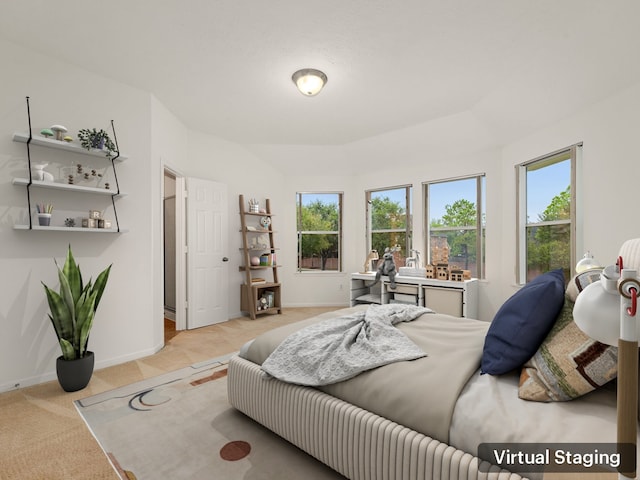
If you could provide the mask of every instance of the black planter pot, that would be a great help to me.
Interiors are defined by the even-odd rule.
[[[56,369],[59,383],[65,392],[72,392],[80,390],[86,387],[90,380],[94,369],[94,352],[86,352],[85,356],[81,358],[72,360],[66,360],[61,356],[57,358]]]

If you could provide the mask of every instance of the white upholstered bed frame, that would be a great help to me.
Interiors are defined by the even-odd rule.
[[[474,456],[313,388],[289,384],[267,376],[257,364],[236,356],[230,360],[228,375],[229,402],[237,409],[351,480],[519,480],[525,478],[491,466]]]

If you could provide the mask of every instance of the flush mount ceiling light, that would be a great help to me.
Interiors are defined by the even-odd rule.
[[[292,76],[292,79],[301,93],[306,96],[313,96],[319,93],[327,81],[327,76],[321,71],[314,69],[307,68],[296,71]]]

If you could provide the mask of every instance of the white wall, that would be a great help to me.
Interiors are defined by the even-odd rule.
[[[109,264],[113,264],[111,275],[95,320],[89,346],[95,353],[97,368],[152,353],[160,347],[161,324],[153,324],[154,296],[154,277],[158,274],[155,259],[157,241],[152,234],[159,210],[152,205],[152,184],[149,180],[155,170],[150,157],[151,131],[149,94],[105,79],[6,42],[0,42],[0,60],[4,72],[0,94],[0,243],[0,320],[3,330],[0,340],[0,391],[55,378],[55,359],[61,353],[47,315],[48,310],[41,281],[53,287],[58,284],[54,258],[62,262],[70,243],[86,279],[97,274]],[[120,149],[130,157],[119,165],[118,175],[121,190],[129,194],[116,201],[121,226],[130,230],[127,234],[102,234],[24,231],[13,230],[14,223],[26,219],[26,188],[11,185],[13,176],[28,176],[26,145],[12,142],[12,133],[28,131],[25,97],[30,95],[33,132],[58,123],[66,126],[73,135],[81,128],[110,128],[110,119],[114,119]],[[34,197],[52,203],[59,208],[63,205],[88,213],[89,208],[103,208],[108,200],[74,193],[31,189]],[[32,160],[36,162],[61,153],[32,146]],[[64,212],[53,210],[53,222],[62,223]],[[70,154],[69,163],[79,161]],[[105,215],[114,216],[108,207]]]
[[[198,132],[190,131],[189,136],[188,154],[186,160],[181,166],[181,173],[188,177],[196,177],[225,183],[228,188],[229,220],[229,282],[229,319],[240,315],[240,286],[244,279],[244,274],[238,270],[241,263],[241,244],[239,206],[238,199],[240,194],[244,195],[245,199],[256,198],[262,203],[269,197],[274,215],[275,239],[276,245],[285,251],[280,242],[288,239],[288,234],[282,230],[278,223],[284,217],[281,213],[287,200],[282,190],[283,178],[281,173],[243,147],[216,137]]]
[[[640,128],[640,83],[581,111],[570,117],[505,147],[502,153],[502,189],[504,198],[515,198],[514,165],[581,141],[583,142],[581,182],[582,212],[581,240],[583,248],[592,252],[600,262],[606,265],[615,263],[619,248],[625,240],[640,237],[640,220],[638,194],[640,183],[640,166],[637,146],[634,142]],[[503,202],[502,218],[503,258],[501,273],[504,294],[511,292],[510,283],[514,279],[515,237],[514,219],[516,214],[513,202]],[[585,252],[577,252],[579,257]]]
[[[473,112],[340,147],[307,147],[314,158],[339,159],[344,165],[351,158],[360,162],[372,156],[389,155],[388,167],[382,170],[344,173],[338,168],[319,169],[317,164],[302,172],[300,166],[306,160],[303,146],[279,147],[287,160],[274,165],[261,158],[261,149],[245,147],[188,128],[150,94],[109,80],[0,40],[0,61],[5,72],[0,98],[0,295],[0,322],[4,328],[0,340],[0,391],[52,379],[59,348],[46,314],[48,309],[40,282],[57,284],[53,258],[62,259],[70,242],[86,275],[95,275],[109,263],[113,263],[112,275],[97,315],[89,346],[97,355],[97,368],[150,354],[162,346],[162,170],[166,164],[182,174],[227,183],[229,193],[230,297],[229,318],[239,314],[240,254],[238,195],[271,199],[279,253],[284,305],[345,305],[348,301],[348,272],[359,270],[365,255],[364,190],[406,184],[414,185],[414,238],[420,238],[423,230],[421,187],[422,182],[484,172],[487,176],[487,279],[481,283],[480,318],[490,320],[501,303],[515,291],[515,204],[514,165],[580,141],[584,142],[583,167],[584,246],[605,263],[613,260],[623,240],[640,236],[636,196],[640,171],[634,141],[640,126],[640,85],[634,86],[531,135],[502,147],[494,144]],[[128,233],[117,235],[68,234],[64,232],[17,232],[12,225],[26,214],[26,189],[11,185],[12,177],[26,175],[26,145],[11,142],[11,134],[27,128],[24,96],[30,95],[34,131],[61,122],[74,132],[83,127],[108,128],[110,118],[115,120],[120,147],[130,157],[118,169],[121,189],[129,194],[118,200],[118,217]],[[344,274],[296,274],[295,191],[344,191]],[[92,201],[82,195],[76,200],[81,210],[89,210]],[[70,195],[50,194],[55,203],[69,202]],[[46,155],[45,150],[32,148],[34,155]],[[268,149],[271,157],[277,156],[277,149]]]
[[[274,220],[278,223],[277,228],[282,228],[286,235],[280,235],[282,249],[279,255],[285,268],[282,269],[283,303],[289,306],[349,306],[350,272],[359,271],[363,260],[356,253],[356,248],[365,237],[359,238],[355,226],[360,222],[364,222],[364,194],[358,194],[354,176],[336,174],[332,175],[306,175],[286,176],[283,190],[287,196],[283,209]],[[296,192],[343,192],[343,241],[342,250],[343,272],[297,272],[297,227]]]

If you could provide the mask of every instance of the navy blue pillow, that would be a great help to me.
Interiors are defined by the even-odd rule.
[[[552,327],[563,305],[565,288],[563,271],[559,269],[548,272],[537,277],[525,285],[505,302],[498,311],[486,335],[481,363],[481,372],[496,375],[503,374],[520,367],[534,355]]]

